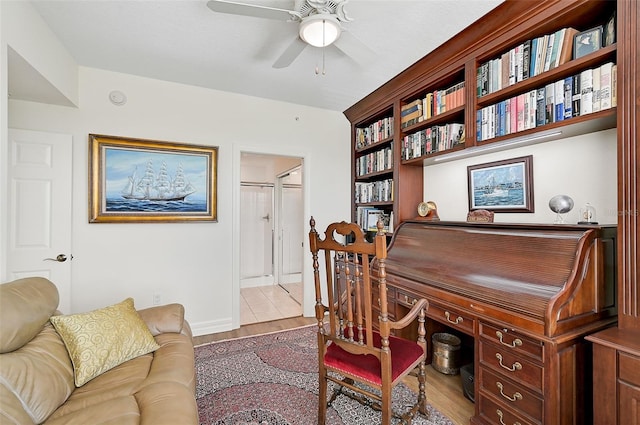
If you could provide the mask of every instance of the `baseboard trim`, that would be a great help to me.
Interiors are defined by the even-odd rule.
[[[204,322],[190,323],[192,330],[193,336],[198,336],[211,334],[233,330],[232,321],[231,317],[218,320]]]

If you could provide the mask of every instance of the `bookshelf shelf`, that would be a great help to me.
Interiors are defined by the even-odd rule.
[[[386,146],[393,141],[393,137],[389,137],[365,146],[356,148],[355,151],[359,154],[377,150]]]

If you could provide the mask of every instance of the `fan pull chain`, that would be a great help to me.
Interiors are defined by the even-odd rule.
[[[325,28],[326,24],[324,19],[323,21],[323,31],[322,38],[323,36],[322,57],[322,75],[326,75],[325,64],[325,53],[326,45],[325,32]],[[316,75],[319,75],[319,71],[318,66],[316,66],[315,71]]]

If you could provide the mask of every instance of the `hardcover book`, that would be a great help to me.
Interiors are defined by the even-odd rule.
[[[555,82],[554,93],[554,120],[555,122],[564,120],[564,80],[559,80]]]
[[[612,91],[611,78],[613,63],[609,62],[602,65],[600,69],[600,106],[601,110],[608,109],[612,107]]]
[[[580,115],[581,107],[581,78],[580,74],[573,76],[572,89],[572,117],[576,117]]]
[[[593,69],[588,69],[580,72],[580,90],[581,94],[580,101],[580,115],[590,114],[593,110]]]
[[[555,84],[551,83],[545,86],[545,124],[553,123],[554,119],[555,107],[554,108],[555,96],[554,92]]]

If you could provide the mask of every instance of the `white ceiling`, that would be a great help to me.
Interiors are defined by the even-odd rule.
[[[503,0],[351,0],[344,8],[355,21],[343,23],[343,28],[376,52],[369,64],[357,63],[333,46],[325,49],[325,74],[315,75],[316,66],[322,67],[322,49],[308,46],[290,67],[276,70],[271,66],[297,35],[299,26],[295,23],[243,16],[215,13],[206,6],[206,0],[36,0],[33,4],[79,65],[272,99],[342,112],[499,4]],[[294,0],[235,0],[242,2],[289,9],[293,8]],[[16,74],[9,66],[9,90],[13,98],[21,98],[20,77],[29,73]]]

